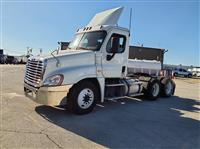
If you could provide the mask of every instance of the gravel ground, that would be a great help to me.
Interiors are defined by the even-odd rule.
[[[156,101],[149,101],[137,99],[124,99],[116,101],[108,101],[99,106],[97,106],[93,112],[87,115],[79,116],[71,114],[65,109],[58,108],[36,104],[23,95],[23,88],[24,66],[4,65],[0,65],[1,105],[0,103],[1,119],[0,142],[1,148],[138,148],[148,148],[152,149],[159,148],[186,148],[190,149],[195,148],[200,148],[200,80],[194,79],[175,79],[177,88],[174,96],[170,98],[160,98]]]

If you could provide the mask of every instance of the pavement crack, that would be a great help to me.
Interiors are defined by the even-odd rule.
[[[49,135],[41,131],[39,132],[23,131],[24,130],[12,130],[4,129],[0,131],[5,132],[9,132],[20,133],[24,133],[37,134],[45,135],[50,141],[58,147],[58,148],[63,149],[63,147],[62,147],[51,138],[50,137]]]
[[[41,134],[42,133],[51,127],[52,126],[47,126],[49,127],[45,127],[45,128],[41,130]]]
[[[17,130],[10,130],[2,129],[1,131],[5,132],[9,132],[20,133],[25,133],[38,134],[43,134],[40,132],[33,132],[29,131]]]
[[[49,135],[44,133],[40,133],[46,136],[51,142],[55,144],[58,148],[63,149],[63,147],[62,147],[52,139],[51,139]]]

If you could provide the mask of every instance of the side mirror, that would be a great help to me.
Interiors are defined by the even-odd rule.
[[[119,38],[115,37],[112,37],[112,44],[111,51],[112,55],[107,55],[107,61],[109,61],[114,57],[117,52],[119,45]]]
[[[112,46],[111,51],[112,53],[116,53],[118,49],[119,43],[119,38],[115,37],[112,37]]]

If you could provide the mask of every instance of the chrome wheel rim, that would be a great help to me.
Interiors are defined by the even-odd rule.
[[[166,85],[165,91],[166,89],[166,94],[169,95],[171,93],[172,89],[172,83],[169,81]]]
[[[80,108],[85,109],[89,108],[92,104],[94,100],[94,94],[92,90],[88,88],[83,89],[79,94],[78,97],[78,104]]]
[[[152,86],[152,94],[154,97],[158,96],[159,92],[159,85],[160,84],[156,83]]]

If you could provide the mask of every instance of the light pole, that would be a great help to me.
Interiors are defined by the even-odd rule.
[[[42,48],[40,48],[40,55],[42,55]]]

